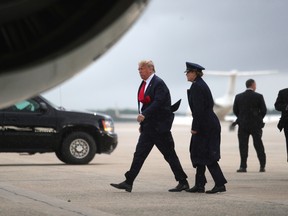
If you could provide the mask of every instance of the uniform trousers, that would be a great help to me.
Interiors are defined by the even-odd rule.
[[[247,168],[248,149],[249,137],[251,135],[253,140],[253,144],[257,154],[258,159],[260,163],[260,167],[265,167],[266,163],[266,156],[264,146],[262,140],[262,129],[260,128],[255,128],[251,129],[239,126],[238,133],[239,146],[240,154],[240,160],[241,158],[240,167],[243,168]]]
[[[138,141],[134,155],[130,170],[125,173],[126,181],[128,184],[132,185],[134,181],[141,169],[144,162],[155,144],[156,148],[157,147],[164,157],[164,159],[168,162],[176,180],[180,182],[185,182],[187,177],[186,173],[184,172],[174,148],[174,141],[170,131],[165,133],[149,133],[141,132]]]

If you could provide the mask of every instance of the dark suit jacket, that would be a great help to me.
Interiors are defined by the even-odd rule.
[[[234,113],[237,117],[237,122],[239,125],[239,127],[244,127],[248,129],[257,129],[262,128],[264,127],[263,118],[265,117],[267,110],[263,95],[260,94],[252,90],[248,89],[247,90],[237,95],[236,95],[233,106],[233,111]]]
[[[141,113],[145,116],[145,120],[141,124],[141,130],[150,133],[155,133],[155,132],[159,133],[170,132],[174,118],[174,114],[171,110],[171,98],[170,93],[168,88],[162,79],[155,75],[154,75],[147,88],[144,97],[150,97],[150,102],[146,104],[143,104],[141,111],[139,110],[140,104],[138,100],[138,107],[139,113]],[[138,90],[138,95],[140,90],[141,84]]]
[[[192,136],[190,144],[190,150],[192,163],[194,167],[198,165],[207,165],[219,160],[220,158],[220,139],[221,128],[220,123],[216,115],[213,110],[214,103],[212,95],[210,90],[208,86],[201,77],[197,77],[193,83],[188,91],[188,100],[190,108],[192,113],[193,119],[192,126],[192,130],[197,131],[197,134]]]
[[[278,96],[274,105],[275,109],[279,111],[281,111],[281,117],[279,122],[278,127],[280,130],[281,131],[286,125],[288,128],[288,109],[287,111],[288,105],[288,88],[287,88],[279,91]]]

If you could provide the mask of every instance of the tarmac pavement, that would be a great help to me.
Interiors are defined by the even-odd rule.
[[[247,173],[236,173],[240,163],[237,136],[237,130],[230,133],[227,122],[222,122],[222,140],[220,165],[228,182],[226,186],[227,192],[215,194],[196,194],[184,192],[176,193],[167,192],[169,188],[174,188],[177,184],[169,167],[156,147],[152,150],[134,184],[132,193],[125,192],[111,187],[109,183],[118,183],[124,181],[124,173],[129,169],[138,137],[138,124],[134,123],[114,123],[119,137],[119,143],[117,149],[110,155],[97,155],[90,165],[66,165],[60,162],[54,154],[37,154],[32,156],[6,153],[0,154],[0,216],[29,216],[44,216],[48,215],[73,216],[149,216],[153,215],[162,216],[185,216],[189,215],[196,216],[208,215],[217,216],[231,216],[246,215],[255,216],[288,215],[288,167],[284,135],[277,130],[276,123],[266,123],[263,134],[263,140],[267,157],[266,173],[259,173],[259,164],[251,138],[250,143]],[[194,185],[195,170],[192,166],[189,157],[190,125],[174,125],[172,130],[176,146],[176,151],[184,169],[187,173],[190,186]],[[208,170],[206,175],[208,182],[205,189],[211,189],[214,185]]]

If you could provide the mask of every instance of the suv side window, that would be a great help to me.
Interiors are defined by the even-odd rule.
[[[19,112],[39,112],[40,110],[40,104],[36,101],[32,99],[28,99],[30,100],[25,100],[17,103],[13,105],[10,107],[6,108],[6,111]]]

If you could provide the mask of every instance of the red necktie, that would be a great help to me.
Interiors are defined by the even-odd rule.
[[[143,82],[140,89],[138,97],[138,100],[143,103],[144,101],[144,95],[146,83],[144,80]]]

